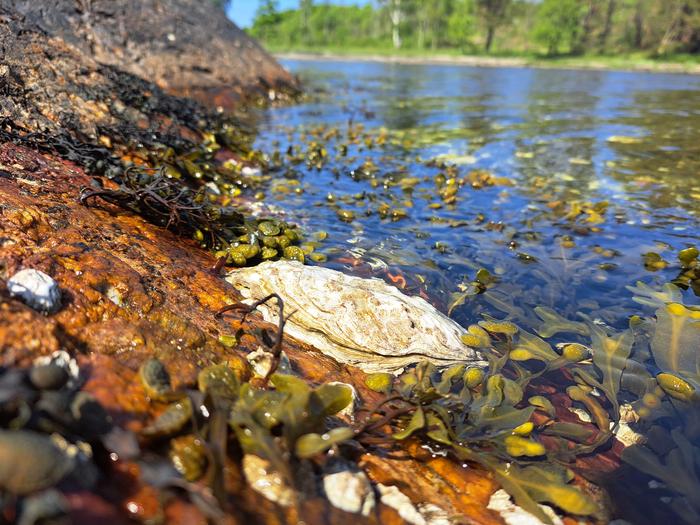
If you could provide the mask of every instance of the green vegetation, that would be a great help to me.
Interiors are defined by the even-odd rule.
[[[279,11],[277,0],[263,0],[260,4],[256,18],[250,32],[274,50],[334,51],[351,49],[357,52],[415,54],[469,54],[484,53],[502,56],[570,56],[593,55],[606,56],[633,55],[677,61],[692,59],[700,52],[700,0],[545,0],[538,2],[519,0],[382,0],[364,5],[337,5],[303,0],[298,9]]]

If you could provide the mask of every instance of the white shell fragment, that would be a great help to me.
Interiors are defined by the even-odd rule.
[[[498,513],[507,525],[544,525],[543,522],[534,515],[528,512],[511,501],[510,495],[504,489],[499,489],[490,498],[487,508]],[[563,521],[556,514],[552,508],[546,505],[539,505],[551,520],[554,525],[563,525]]]
[[[486,364],[479,352],[463,343],[460,338],[466,332],[462,327],[440,312],[422,298],[406,296],[397,289],[378,279],[367,279],[351,276],[326,268],[306,266],[296,261],[279,260],[233,271],[226,279],[239,290],[247,305],[272,293],[280,294],[285,303],[285,314],[294,313],[284,327],[288,335],[312,346],[338,361],[356,366],[367,372],[396,371],[422,360],[428,360],[438,365],[446,365],[461,362],[482,366]],[[272,302],[259,307],[266,321],[277,324],[277,305]]]
[[[75,358],[71,357],[67,351],[63,350],[58,350],[53,352],[50,356],[39,356],[33,361],[34,366],[40,366],[47,365],[52,363],[62,368],[68,372],[69,378],[67,385],[68,387],[72,387],[78,384],[79,377],[80,373],[79,366]]]
[[[245,477],[252,489],[264,496],[269,500],[274,502],[282,506],[289,506],[293,504],[296,498],[296,494],[293,489],[287,485],[281,475],[272,468],[270,462],[258,456],[251,454],[245,454],[242,463],[242,469]]]
[[[327,498],[333,506],[347,512],[369,516],[375,506],[375,497],[373,489],[365,473],[359,470],[344,466],[334,472],[331,472],[323,476],[323,488]]]
[[[418,506],[413,505],[410,499],[396,487],[380,484],[377,485],[377,489],[380,495],[380,501],[384,504],[396,510],[400,517],[407,522],[416,525],[451,525],[452,522],[445,511],[436,505],[432,504],[422,504]]]
[[[273,363],[274,357],[272,353],[267,351],[260,345],[256,350],[246,355],[246,358],[253,369],[255,376],[260,377],[266,377],[271,369]],[[293,374],[292,368],[288,358],[285,352],[282,352],[280,356],[280,361],[276,370],[280,373],[289,375]]]
[[[7,287],[9,292],[12,296],[21,298],[28,306],[40,312],[51,313],[56,311],[60,307],[61,301],[61,295],[58,285],[55,280],[48,275],[40,271],[33,269],[23,269],[18,272],[7,281]]]

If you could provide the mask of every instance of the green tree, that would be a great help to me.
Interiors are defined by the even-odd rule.
[[[474,5],[473,0],[454,0],[453,4],[453,8],[447,22],[447,38],[450,45],[459,48],[464,52],[469,46],[471,37],[474,31],[475,20],[474,19]]]
[[[477,6],[486,27],[486,37],[484,45],[486,53],[490,52],[497,28],[502,25],[507,21],[508,10],[513,0],[476,0]]]
[[[563,44],[570,52],[574,47],[580,33],[581,25],[582,7],[579,0],[544,0],[538,10],[533,36],[536,41],[545,46],[549,55],[554,55],[559,53]]]
[[[251,31],[254,36],[263,40],[268,40],[273,38],[278,28],[278,24],[283,20],[278,10],[278,0],[261,0],[257,10]]]

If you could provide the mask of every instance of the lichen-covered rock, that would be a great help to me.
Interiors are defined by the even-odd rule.
[[[421,298],[406,296],[397,289],[378,279],[363,279],[325,268],[306,266],[294,261],[275,261],[231,272],[227,278],[250,303],[276,292],[283,298],[287,312],[295,312],[285,326],[286,333],[316,348],[340,362],[354,365],[365,371],[397,371],[420,360],[428,360],[439,365],[463,362],[479,365],[486,364],[478,351],[465,345],[460,339],[465,330]],[[276,322],[276,308],[264,305],[259,308],[267,321]]]
[[[61,300],[61,294],[58,285],[54,279],[45,273],[35,269],[23,269],[12,276],[7,282],[7,286],[8,290],[12,296],[21,298],[27,305],[36,310],[41,312],[50,313],[54,312],[60,308]]]

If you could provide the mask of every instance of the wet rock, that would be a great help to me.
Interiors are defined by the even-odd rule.
[[[13,297],[18,297],[29,306],[38,311],[46,313],[52,313],[58,310],[61,304],[61,294],[58,285],[54,279],[48,275],[38,270],[32,269],[23,269],[12,276],[7,282],[7,286],[8,290]]]
[[[337,465],[323,476],[323,488],[326,496],[332,505],[344,511],[369,516],[375,506],[375,495],[369,480],[363,471],[343,462]]]
[[[138,76],[152,81],[167,90],[199,97],[203,101],[220,105],[224,91],[241,95],[255,93],[273,101],[279,91],[296,85],[295,79],[286,71],[256,42],[229,20],[213,3],[196,0],[143,0],[136,2],[121,0],[93,0],[84,6],[71,0],[53,0],[50,10],[40,3],[29,0],[3,0],[3,8],[17,12],[29,23],[47,34],[64,40],[73,47],[93,57],[100,63],[118,67]]]
[[[486,364],[479,352],[463,343],[460,337],[466,333],[464,329],[421,298],[406,296],[397,289],[377,279],[363,279],[325,268],[305,266],[297,261],[264,262],[256,267],[237,270],[227,275],[227,280],[235,286],[249,303],[273,293],[278,293],[283,299],[288,310],[296,312],[286,324],[285,330],[289,335],[310,345],[340,362],[355,365],[366,372],[388,371],[395,372],[424,358],[440,366],[463,361],[481,366]],[[276,309],[263,304],[259,309],[266,321],[276,322]]]
[[[492,495],[487,508],[498,513],[507,525],[543,525],[542,521],[536,517],[512,502],[509,494],[504,489],[500,489]],[[563,521],[559,518],[551,507],[544,505],[539,505],[550,518],[554,525],[563,525]]]

